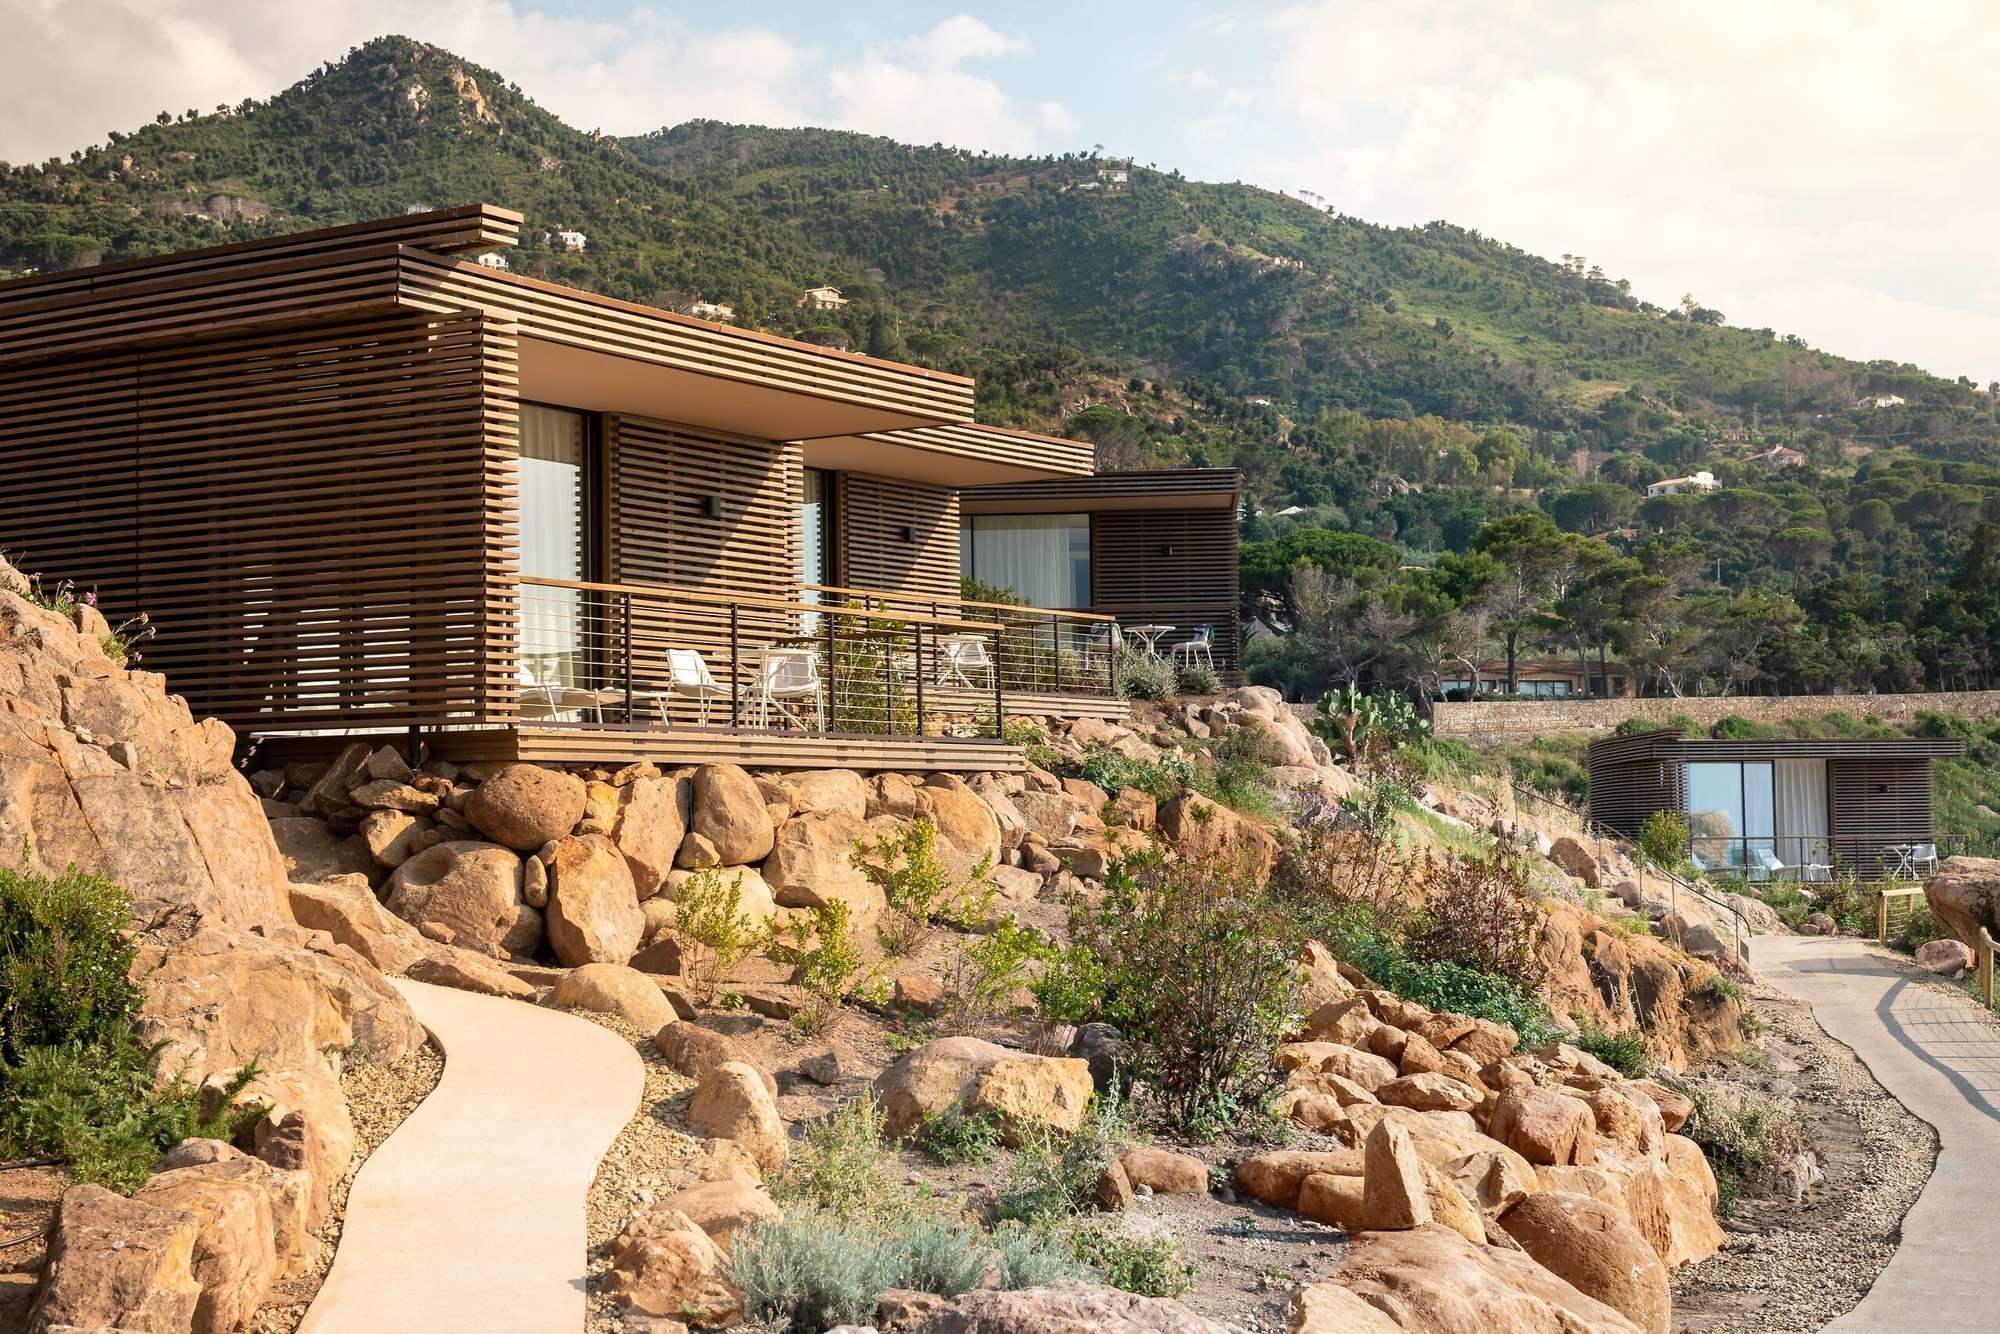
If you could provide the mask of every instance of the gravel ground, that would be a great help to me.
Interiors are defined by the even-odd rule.
[[[289,1334],[296,1329],[330,1268],[340,1235],[347,1200],[353,1179],[367,1159],[429,1094],[443,1074],[444,1059],[435,1042],[428,1041],[414,1056],[397,1066],[359,1065],[343,1073],[342,1086],[357,1133],[355,1157],[348,1171],[332,1190],[330,1217],[316,1234],[321,1244],[318,1262],[306,1273],[277,1284],[249,1327],[251,1334]]]
[[[1890,1260],[1900,1240],[1900,1223],[1930,1175],[1937,1153],[1935,1133],[1885,1091],[1851,1050],[1825,1035],[1803,1003],[1761,985],[1753,990],[1754,1006],[1767,1025],[1764,1071],[1738,1070],[1736,1075],[1794,1090],[1806,1114],[1826,1180],[1795,1203],[1788,1191],[1747,1191],[1725,1226],[1730,1235],[1719,1254],[1680,1273],[1674,1284],[1674,1329],[1692,1334],[1806,1334],[1855,1307]]]

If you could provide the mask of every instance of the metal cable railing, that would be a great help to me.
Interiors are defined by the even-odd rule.
[[[1743,939],[1753,933],[1743,912],[1725,898],[1669,869],[1648,862],[1632,840],[1594,819],[1587,812],[1549,795],[1510,781],[1509,786],[1515,795],[1517,806],[1524,800],[1560,814],[1561,818],[1574,822],[1579,831],[1598,842],[1598,857],[1602,859],[1604,846],[1608,844],[1623,852],[1644,875],[1653,875],[1666,882],[1670,893],[1670,913],[1678,917],[1678,895],[1685,893],[1726,914],[1732,923],[1734,956],[1743,960]]]
[[[1048,693],[1088,697],[1107,697],[1117,695],[1117,647],[1121,639],[1115,617],[1087,612],[962,599],[945,600],[907,594],[824,585],[805,585],[801,596],[871,612],[936,617],[962,616],[1000,627],[992,635],[1004,689],[1011,693]]]

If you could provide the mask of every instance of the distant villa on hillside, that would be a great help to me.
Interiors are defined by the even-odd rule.
[[[1858,400],[1856,406],[1860,408],[1873,409],[1880,409],[1906,405],[1907,401],[1903,396],[1892,394],[1885,395],[1865,396]]]
[[[1747,456],[1743,461],[1747,463],[1763,463],[1774,469],[1804,465],[1807,457],[1800,451],[1780,445],[1765,451]]]
[[[849,304],[849,300],[842,295],[838,288],[831,286],[821,286],[807,290],[795,304],[800,307],[809,307],[819,310],[837,309]]]
[[[1647,497],[1681,493],[1688,491],[1712,491],[1718,489],[1720,484],[1710,471],[1702,470],[1686,476],[1664,479],[1647,486]]]
[[[735,314],[732,304],[713,302],[699,299],[690,303],[686,313],[700,318],[723,322],[734,322]]]

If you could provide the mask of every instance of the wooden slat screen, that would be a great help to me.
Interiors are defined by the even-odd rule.
[[[1233,672],[1239,664],[1240,642],[1237,537],[1233,511],[1215,509],[1172,511],[1100,511],[1091,515],[1092,610],[1116,615],[1128,623],[1138,618],[1178,627],[1162,644],[1173,644],[1203,624],[1214,626],[1213,654],[1219,671]]]
[[[1837,851],[1852,859],[1889,844],[1925,842],[1933,839],[1933,763],[1927,759],[1837,759],[1828,761],[1829,794],[1832,817],[1830,835]]]
[[[797,445],[728,436],[630,416],[607,417],[605,432],[609,465],[608,544],[610,581],[784,600],[795,596],[799,566],[797,513],[802,483],[801,451]],[[665,648],[701,650],[718,679],[725,677],[730,628],[726,611],[704,604],[669,605],[663,602],[635,608],[635,674],[642,683],[665,680]],[[747,606],[737,613],[738,642],[748,648],[792,635],[800,629],[795,615]],[[720,515],[707,513],[710,496],[720,499]]]
[[[1591,744],[1586,755],[1589,777],[1588,810],[1593,819],[1627,837],[1637,838],[1646,819],[1657,810],[1682,811],[1685,807],[1685,762],[1677,750],[1657,755],[1653,736],[1643,735],[1604,738]]]
[[[843,472],[839,476],[835,518],[838,548],[835,583],[851,588],[877,590],[954,605],[960,597],[960,520],[956,491],[906,480]]]
[[[0,373],[0,538],[29,569],[96,588],[111,620],[147,611],[158,634],[143,654],[201,714],[216,714],[240,730],[423,725],[510,713],[513,688],[507,641],[512,636],[512,339],[477,315],[435,319],[386,316],[148,349]]]

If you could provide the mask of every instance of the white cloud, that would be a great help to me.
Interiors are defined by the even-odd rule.
[[[1693,0],[1674,6],[1624,0],[1585,9],[1557,0],[1324,0],[1283,11],[1272,95],[1297,118],[1296,149],[1275,151],[1260,172],[1275,183],[1318,190],[1344,211],[1388,223],[1448,218],[1544,254],[1581,251],[1662,304],[1689,290],[1737,322],[1795,332],[1846,355],[1911,359],[1943,374],[2000,374],[2000,317],[1988,314],[2000,277],[1988,240],[2000,186],[1981,162],[2000,38],[1980,0],[1929,0],[1918,23],[1907,8],[1879,0],[1849,5]]]
[[[838,126],[923,143],[939,142],[973,149],[1031,151],[1042,142],[1029,118],[992,76],[962,68],[966,63],[1025,54],[1031,49],[1025,39],[1000,33],[975,17],[963,14],[946,19],[924,34],[867,48],[856,61],[835,63],[827,76]],[[1042,130],[1058,130],[1046,122],[1047,104],[1042,107]]]
[[[0,0],[0,30],[9,33],[7,96],[0,99],[0,158],[29,162],[101,140],[108,129],[130,129],[162,110],[202,109],[272,94],[370,38],[393,32],[433,43],[502,73],[572,125],[636,134],[694,116],[788,124],[806,120],[810,105],[799,89],[805,52],[782,35],[761,26],[697,29],[639,8],[618,22],[556,16],[502,0],[435,0],[419,6],[394,0],[269,0],[253,5],[186,0]]]
[[[1073,136],[1080,128],[1080,120],[1060,101],[1045,101],[1038,108],[1038,122],[1042,129],[1055,136]]]

